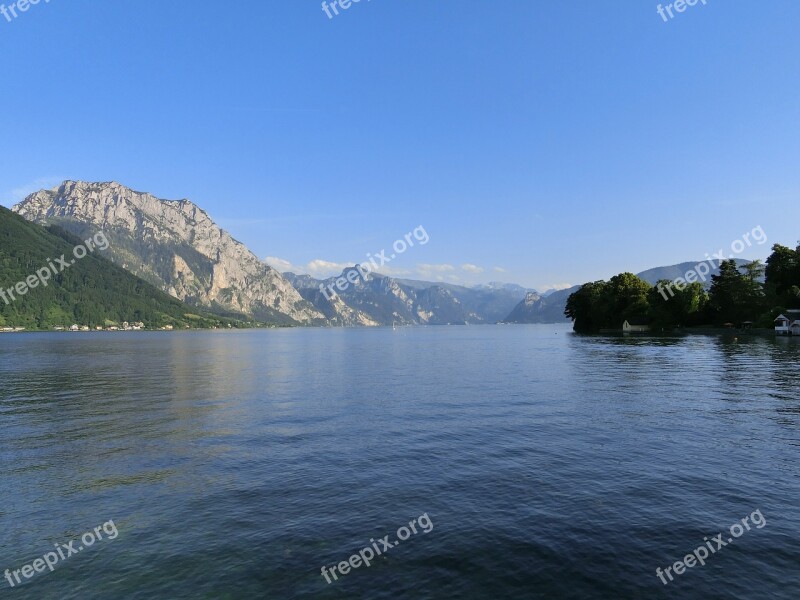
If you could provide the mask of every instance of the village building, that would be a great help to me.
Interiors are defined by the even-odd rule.
[[[786,310],[786,315],[782,314],[775,319],[775,331],[777,335],[800,335],[800,310]]]
[[[645,333],[650,331],[650,326],[648,320],[644,318],[631,318],[624,321],[623,326],[623,332],[630,333]]]

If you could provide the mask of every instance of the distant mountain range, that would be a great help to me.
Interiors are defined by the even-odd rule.
[[[362,275],[355,266],[344,270],[340,276],[319,280],[306,275],[283,274],[307,300],[323,313],[332,325],[424,325],[496,323],[508,314],[526,292],[525,288],[514,285],[497,284],[470,288],[451,284],[392,278],[377,274]],[[356,282],[341,291],[323,293],[320,288],[334,287],[337,280],[349,277]]]
[[[374,273],[362,275],[355,264],[336,277],[321,279],[290,273],[282,274],[258,259],[255,254],[214,223],[207,213],[188,200],[163,200],[142,192],[136,192],[116,182],[98,183],[66,181],[57,188],[33,193],[11,210],[40,225],[56,225],[81,238],[103,231],[111,244],[104,255],[119,266],[182,302],[232,319],[253,320],[275,324],[333,326],[421,325],[505,323],[565,323],[563,312],[568,296],[580,287],[542,292],[516,285],[496,282],[470,287],[445,283],[395,278]],[[648,270],[639,275],[653,284],[660,279],[674,279],[694,267],[695,262]],[[343,277],[353,282],[334,293],[325,292]]]

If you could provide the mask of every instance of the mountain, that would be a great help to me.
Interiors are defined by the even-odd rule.
[[[498,282],[490,282],[485,284],[478,284],[471,286],[471,289],[498,291],[505,291],[513,293],[517,295],[523,295],[529,292],[536,291],[525,288],[517,284]]]
[[[572,293],[578,290],[581,286],[574,286],[567,289],[553,292],[546,296],[530,293],[501,321],[505,323],[557,323],[566,322],[564,311],[567,300]]]
[[[394,279],[374,273],[362,275],[356,267],[344,269],[340,277],[317,280],[305,275],[297,276],[286,274],[287,278],[295,285],[303,297],[311,302],[335,325],[390,325],[395,323],[404,325],[428,323],[430,319],[424,314],[418,314],[417,295],[425,290],[415,290],[400,284]],[[346,288],[342,290],[336,288],[336,282],[349,275],[355,283],[348,283]]]
[[[280,273],[263,263],[248,249],[215,224],[208,214],[188,200],[163,200],[146,193],[136,192],[116,182],[100,183],[65,181],[59,187],[34,193],[11,209],[27,219],[40,224],[55,224],[82,238],[102,230],[111,244],[106,254],[115,263],[181,301],[221,314],[244,315],[263,321],[285,324],[323,324],[324,316],[302,297]]]
[[[565,288],[552,288],[545,291],[541,292],[541,296],[543,297],[547,297],[555,293],[564,289]]]
[[[493,282],[469,287],[449,283],[398,279],[399,284],[419,289],[428,289],[436,287],[440,287],[448,291],[461,305],[467,316],[466,320],[471,323],[496,323],[506,316],[511,308],[513,308],[526,293],[534,291],[515,284],[510,284]]]
[[[687,272],[694,270],[699,263],[697,262],[685,262],[674,265],[649,269],[638,274],[637,276],[654,286],[659,280],[668,280],[672,281],[680,277],[684,277]],[[719,268],[715,267],[706,277],[705,287],[710,287],[711,282],[710,275],[719,275]],[[750,262],[742,259],[736,259],[737,266],[741,267]]]
[[[229,320],[204,314],[171,297],[104,258],[102,237],[93,238],[95,249],[88,249],[89,244],[57,227],[44,228],[29,222],[0,205],[0,327],[23,327],[27,329],[50,329],[55,326],[69,327],[73,324],[93,327],[141,321],[150,329],[170,325],[174,327],[205,327],[233,324]],[[86,255],[79,259],[76,249],[82,245]]]
[[[319,280],[307,275],[298,275],[288,272],[283,274],[298,291],[304,299],[311,303],[316,309],[324,315],[330,325],[339,326],[375,326],[385,324],[374,319],[368,314],[352,307],[345,301],[341,295],[321,291],[320,286],[334,285],[337,278],[326,280]]]
[[[362,275],[355,266],[344,270],[340,276],[319,280],[306,275],[284,274],[306,300],[312,303],[332,324],[353,325],[389,325],[394,324],[415,325],[495,323],[508,314],[528,290],[511,284],[479,286],[472,288],[451,284],[393,278],[375,273]],[[336,281],[349,276],[354,281],[341,290],[336,290]],[[335,289],[336,294],[321,290]]]
[[[562,323],[566,322],[564,311],[568,297],[582,286],[573,286],[572,288],[553,292],[546,296],[533,293],[529,293],[502,321],[506,323]],[[641,272],[637,276],[654,286],[661,279],[673,280],[679,277],[684,277],[687,272],[694,269],[700,262],[687,262],[674,265],[654,268]],[[718,267],[711,270],[706,277],[706,286],[710,286],[710,276],[720,273]],[[741,266],[750,262],[742,259],[737,259],[737,265]]]

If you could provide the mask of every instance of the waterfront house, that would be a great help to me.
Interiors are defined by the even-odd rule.
[[[800,335],[800,310],[791,309],[786,312],[787,318],[791,319],[790,328],[790,335]]]
[[[623,332],[630,333],[642,333],[650,331],[650,327],[647,319],[641,318],[632,317],[623,323]]]
[[[787,311],[787,316],[782,314],[775,319],[775,331],[777,335],[800,335],[800,310],[791,310]]]

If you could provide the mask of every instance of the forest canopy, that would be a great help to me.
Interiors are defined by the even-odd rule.
[[[618,274],[607,281],[588,282],[568,298],[564,314],[573,321],[576,332],[596,332],[602,329],[621,329],[624,320],[639,320],[649,323],[652,331],[670,331],[681,327],[704,326],[720,326],[730,322],[736,325],[749,321],[761,326],[770,327],[777,316],[786,310],[800,308],[800,245],[794,249],[776,244],[765,264],[755,260],[740,267],[734,260],[723,260],[719,266],[719,273],[711,276],[709,288],[700,282],[675,282],[663,280],[653,286],[631,273]]]

